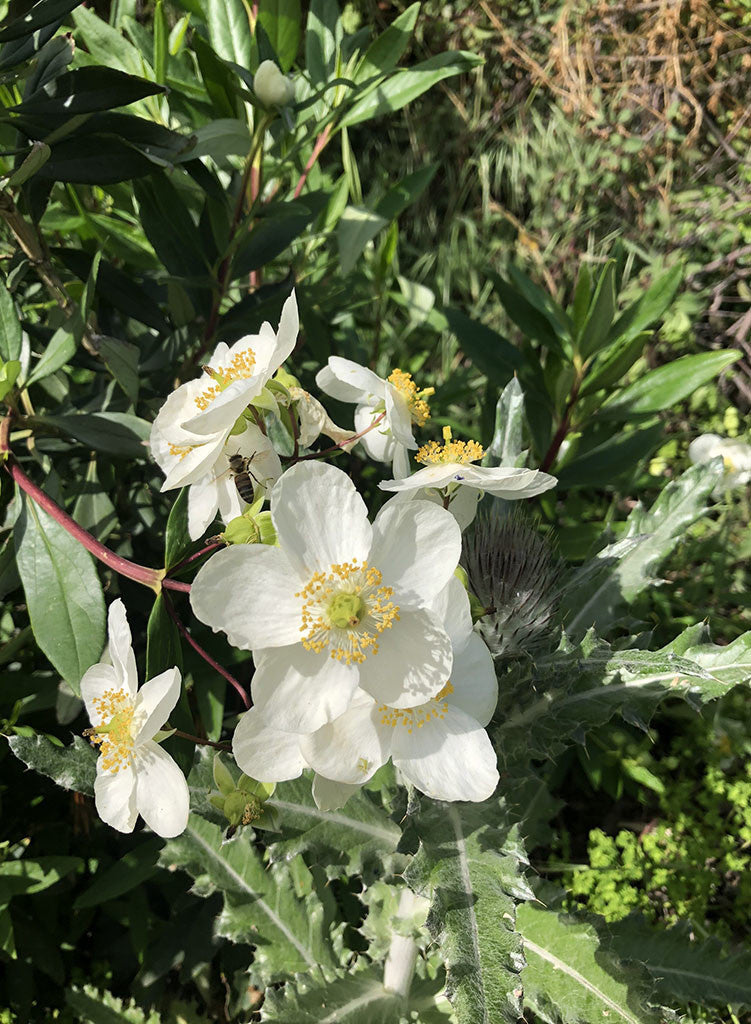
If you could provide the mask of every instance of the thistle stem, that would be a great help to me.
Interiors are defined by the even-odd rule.
[[[240,696],[246,708],[250,708],[251,704],[249,697],[239,681],[210,656],[195,640],[178,615],[168,596],[163,594],[163,600],[166,609],[182,636],[203,660],[233,686]]]

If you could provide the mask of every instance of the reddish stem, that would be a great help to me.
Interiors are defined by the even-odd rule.
[[[315,164],[321,152],[328,142],[331,131],[331,124],[328,124],[320,134],[315,143],[312,151],[305,168],[300,177],[294,192],[294,198],[298,198],[304,186],[310,171]]]
[[[163,582],[160,570],[142,566],[116,554],[103,545],[88,532],[81,527],[55,502],[29,479],[14,460],[8,449],[4,449],[8,456],[5,466],[6,470],[21,489],[37,504],[47,512],[72,536],[97,558],[114,571],[159,592]]]
[[[173,574],[188,565],[210,552],[225,546],[223,542],[216,541],[208,544],[197,552],[183,559],[170,568],[169,572]]]
[[[231,745],[227,743],[223,743],[215,742],[205,738],[201,738],[179,730],[174,730],[173,736],[174,735],[200,745],[207,745],[222,751],[231,751]]]
[[[240,683],[225,669],[217,662],[195,641],[190,632],[179,617],[167,594],[163,594],[164,604],[170,616],[181,634],[193,649],[216,671],[221,675],[233,686],[240,696],[246,708],[251,706],[249,697]]]
[[[577,401],[581,381],[576,380],[573,386],[568,403],[565,410],[564,415],[548,450],[540,466],[541,471],[545,472],[551,467],[557,456],[570,428],[571,413]]]
[[[190,584],[164,577],[161,582],[164,588],[186,593],[190,593],[191,588]]]

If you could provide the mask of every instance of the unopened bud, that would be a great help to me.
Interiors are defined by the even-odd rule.
[[[260,65],[254,77],[253,86],[256,96],[263,106],[268,108],[288,105],[295,99],[295,87],[293,82],[284,75],[272,60],[264,60]]]
[[[261,533],[256,523],[254,518],[246,515],[241,515],[231,520],[224,531],[222,535],[223,540],[228,544],[252,544],[259,543],[261,539]]]

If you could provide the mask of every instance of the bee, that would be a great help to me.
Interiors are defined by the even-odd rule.
[[[228,456],[229,470],[233,477],[239,496],[248,504],[252,504],[254,499],[254,489],[253,482],[260,485],[260,482],[250,468],[251,464],[257,453],[255,451],[251,456],[247,457],[236,454]]]

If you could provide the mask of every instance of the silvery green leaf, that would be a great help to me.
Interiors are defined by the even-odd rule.
[[[96,770],[96,752],[82,737],[76,736],[71,746],[59,745],[44,735],[16,735],[8,737],[8,742],[14,754],[29,767],[47,776],[63,788],[83,793],[89,796],[93,795]]]

